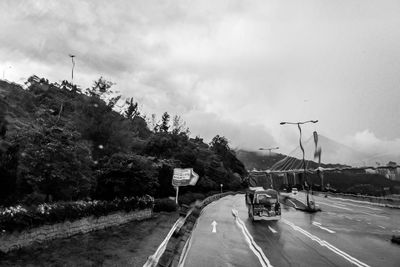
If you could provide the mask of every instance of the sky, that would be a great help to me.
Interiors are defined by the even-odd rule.
[[[37,1],[2,0],[0,4],[0,68],[5,79],[21,83],[33,74],[55,81],[71,80],[71,60],[68,55],[75,54],[74,82],[87,89],[100,75],[116,83],[114,88],[127,98],[132,97],[139,102],[142,113],[150,117],[154,113],[160,118],[163,112],[181,116],[189,128],[192,136],[201,136],[207,141],[217,134],[227,137],[232,147],[252,150],[280,146],[280,153],[290,153],[298,144],[299,133],[295,125],[279,125],[281,121],[294,122],[308,120],[318,120],[317,124],[306,124],[303,128],[305,141],[315,131],[326,137],[367,155],[385,155],[385,159],[377,157],[373,161],[400,160],[400,2],[396,0],[329,0],[279,1],[263,0],[241,1],[204,0],[190,1]],[[344,159],[337,155],[322,154],[330,161],[342,162]]]

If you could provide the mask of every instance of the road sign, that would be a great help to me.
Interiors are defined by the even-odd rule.
[[[199,178],[198,174],[195,173],[192,168],[180,169],[182,168],[174,168],[173,174],[172,185],[175,187],[176,191],[176,203],[178,204],[179,187],[181,186],[185,186],[190,185],[194,186],[197,182]]]
[[[173,174],[172,185],[177,187],[180,186],[194,185],[196,184],[199,177],[193,170],[192,168],[180,169],[182,168],[175,168],[173,172]]]

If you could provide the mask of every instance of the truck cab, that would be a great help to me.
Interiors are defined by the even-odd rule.
[[[281,210],[278,193],[276,190],[270,189],[265,189],[262,187],[250,187],[246,193],[246,203],[248,210],[248,214],[250,218],[254,221],[259,220],[279,220],[281,216]]]

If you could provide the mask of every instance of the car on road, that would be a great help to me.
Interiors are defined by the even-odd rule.
[[[298,193],[298,189],[296,188],[292,188],[292,194],[295,195]]]

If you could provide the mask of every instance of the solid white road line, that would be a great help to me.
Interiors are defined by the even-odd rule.
[[[191,245],[191,236],[190,236],[184,247],[182,252],[180,258],[178,265],[178,267],[183,267],[185,263],[187,256],[189,249],[190,251]]]
[[[144,263],[143,267],[152,267],[157,265],[159,260],[161,256],[164,252],[166,248],[167,244],[169,240],[176,228],[186,220],[186,216],[185,218],[180,217],[175,223],[170,230],[166,237],[163,241],[159,246],[155,253],[149,257],[145,264]]]
[[[260,264],[264,267],[272,267],[272,266],[268,259],[265,255],[261,248],[257,245],[250,233],[248,231],[243,221],[239,218],[237,210],[232,209],[232,213],[235,218],[236,223],[241,230],[249,246],[249,247],[259,260]]]
[[[268,226],[269,230],[273,233],[277,233],[277,231],[270,226]]]
[[[296,209],[297,207],[297,205],[293,202],[290,200],[287,201],[291,202],[294,206]]]
[[[336,233],[336,232],[327,228],[322,226],[321,223],[317,222],[313,222],[312,224],[320,228],[321,229],[326,231],[330,233]]]
[[[328,242],[323,240],[301,228],[290,222],[285,219],[282,219],[282,222],[292,227],[294,230],[299,232],[308,237],[312,240],[317,242],[318,243],[322,246],[327,248],[336,254],[342,257],[348,261],[360,267],[368,267],[370,266],[353,257],[341,250],[332,245]]]

